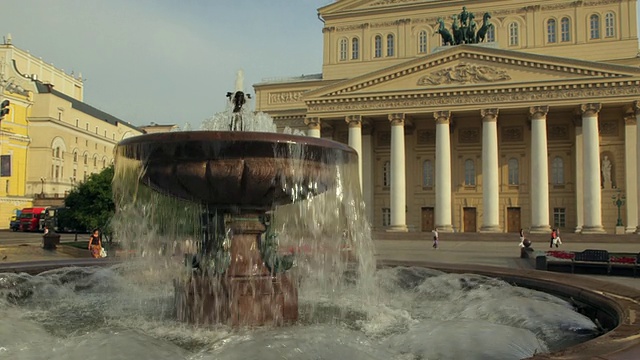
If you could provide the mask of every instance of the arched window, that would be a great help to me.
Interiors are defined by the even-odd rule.
[[[467,159],[464,164],[465,181],[465,185],[470,186],[474,186],[476,185],[476,181],[475,166],[474,161],[470,159]]]
[[[106,166],[106,160],[107,159],[103,158],[102,163],[102,168],[104,169]]]
[[[433,185],[433,169],[432,162],[429,160],[425,160],[423,163],[423,187],[432,187]]]
[[[571,41],[570,20],[568,17],[565,17],[561,19],[561,41],[563,42],[567,42]]]
[[[489,42],[495,42],[496,40],[495,28],[494,26],[490,26],[486,34],[486,41]]]
[[[517,159],[513,158],[511,158],[508,162],[508,184],[511,185],[518,185],[519,183],[519,163]]]
[[[354,60],[359,59],[360,46],[359,45],[359,39],[355,37],[352,40],[352,59]]]
[[[509,46],[517,46],[519,43],[519,28],[518,23],[514,22],[513,22],[509,24]]]
[[[77,163],[78,159],[78,155],[77,151],[74,151],[73,156],[73,162],[76,163]]]
[[[387,47],[386,56],[390,57],[394,56],[395,50],[394,35],[392,34],[388,34],[387,37]]]
[[[590,39],[599,39],[600,37],[600,19],[598,15],[594,14],[590,16]]]
[[[427,31],[423,30],[419,32],[418,39],[418,53],[421,54],[427,53],[427,44],[428,46],[427,39]]]
[[[375,37],[374,44],[374,56],[375,58],[379,58],[382,57],[382,38],[380,35],[376,35]]]
[[[340,39],[339,53],[339,57],[340,61],[345,61],[347,60],[348,48],[348,43],[346,38],[341,38],[343,39]]]
[[[386,187],[390,186],[390,163],[391,162],[387,161],[384,163],[383,170],[383,186]]]
[[[552,162],[552,181],[553,185],[563,185],[564,183],[564,168],[563,159],[560,157],[555,157]]]
[[[97,158],[98,157],[94,156],[93,161],[93,166],[96,167],[97,167]]]
[[[556,43],[557,39],[557,31],[556,20],[554,19],[549,19],[547,22],[547,42],[550,43]]]
[[[609,12],[605,14],[605,37],[614,37],[615,35],[615,17],[614,13],[610,12]]]
[[[84,164],[87,165],[88,163],[88,155],[86,154],[84,154],[84,158],[83,161],[84,159]]]

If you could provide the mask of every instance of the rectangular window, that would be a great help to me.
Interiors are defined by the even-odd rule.
[[[566,209],[564,208],[554,208],[553,213],[554,222],[554,226],[562,228],[566,227]]]
[[[391,225],[391,212],[390,208],[383,208],[382,211],[382,226],[387,227]]]
[[[5,177],[10,177],[11,175],[11,155],[3,155],[1,156],[0,157],[0,176]]]

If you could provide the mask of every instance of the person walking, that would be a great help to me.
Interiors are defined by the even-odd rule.
[[[92,257],[95,258],[99,258],[101,257],[101,253],[102,247],[99,229],[94,229],[92,234],[90,237],[88,247],[91,252]]]
[[[522,228],[521,228],[519,232],[519,238],[520,240],[519,247],[523,248],[524,246],[524,239],[525,241],[524,232]]]
[[[550,248],[552,248],[555,243],[556,247],[558,247],[556,237],[557,239],[557,233],[555,228],[553,228],[551,234],[550,244]]]
[[[437,230],[435,229],[432,230],[433,236],[433,243],[432,247],[435,249],[439,248],[438,247],[438,237],[439,235]]]

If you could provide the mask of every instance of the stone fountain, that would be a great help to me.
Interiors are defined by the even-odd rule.
[[[132,161],[140,170],[139,182],[149,188],[166,195],[201,204],[204,210],[201,221],[203,230],[197,253],[188,255],[185,262],[191,269],[189,277],[174,281],[178,319],[201,324],[221,323],[238,326],[280,325],[297,321],[298,315],[298,299],[296,282],[288,273],[293,264],[293,257],[279,252],[275,233],[270,227],[270,212],[276,206],[288,204],[321,194],[336,184],[336,164],[357,163],[357,153],[346,145],[331,141],[301,136],[283,134],[239,131],[187,131],[144,135],[126,139],[118,144],[116,152],[120,161]],[[233,112],[229,130],[243,130],[242,108],[248,96],[236,85],[236,92],[226,94],[233,103]]]

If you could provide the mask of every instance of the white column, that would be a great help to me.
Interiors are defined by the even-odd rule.
[[[305,123],[308,127],[307,135],[310,137],[320,138],[321,136],[321,122],[319,118],[315,117],[310,117],[305,119]]]
[[[345,121],[346,121],[349,127],[348,136],[348,145],[353,148],[357,152],[358,156],[358,164],[359,176],[360,188],[362,192],[363,186],[363,173],[362,150],[362,117],[359,115],[351,115],[346,117]]]
[[[531,121],[531,184],[530,188],[531,200],[531,227],[530,231],[533,233],[546,233],[550,232],[549,217],[550,219],[549,206],[549,183],[548,164],[547,135],[546,118],[548,111],[548,106],[534,106],[530,107]]]
[[[638,190],[637,183],[638,179],[637,164],[637,122],[635,113],[625,115],[625,171],[626,193],[626,226],[625,233],[634,233],[638,225],[638,202],[633,200],[638,199]]]
[[[580,114],[578,114],[575,122],[575,132],[576,136],[575,141],[575,154],[576,158],[575,171],[575,183],[576,205],[576,227],[574,230],[575,233],[581,233],[584,222],[584,172],[583,165],[584,167],[583,152],[583,136],[582,119]]]
[[[405,171],[405,152],[404,129],[404,114],[399,113],[389,115],[389,119],[391,123],[391,176],[390,180],[391,196],[391,222],[389,231],[407,231],[406,220],[406,194]]]
[[[636,146],[636,160],[637,158],[636,166],[637,172],[640,172],[640,126],[637,124],[640,123],[640,101],[634,101],[633,105],[633,109],[635,113],[636,119],[636,138],[637,142]],[[640,191],[640,175],[637,179],[636,187],[637,191],[637,199],[636,206],[640,206]],[[640,218],[637,219],[638,229],[637,233],[640,232]],[[628,195],[628,201],[632,199]],[[640,212],[637,214],[640,216]]]
[[[597,103],[581,104],[584,145],[583,143],[584,177],[584,224],[582,230],[582,234],[605,233],[602,223],[601,204],[600,157],[599,142],[598,117],[598,113],[601,108],[601,104]]]
[[[499,217],[499,173],[498,152],[497,123],[498,109],[481,109],[481,114],[483,123],[482,158],[482,175],[483,183],[482,187],[483,197],[483,220],[480,232],[500,232]]]
[[[371,127],[366,125],[363,129],[362,144],[363,153],[362,160],[362,166],[363,176],[362,180],[363,192],[363,196],[366,208],[366,212],[369,222],[373,224],[375,207],[374,200],[374,168],[373,145],[373,141],[371,133]]]
[[[443,232],[453,232],[452,221],[451,165],[450,118],[451,114],[450,111],[441,111],[433,113],[436,123],[436,149],[435,172],[435,226],[438,231]]]

